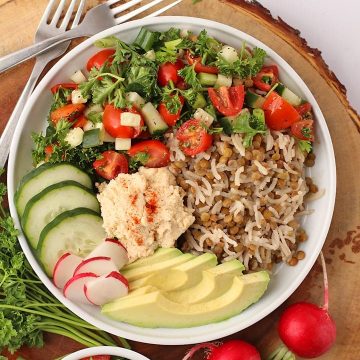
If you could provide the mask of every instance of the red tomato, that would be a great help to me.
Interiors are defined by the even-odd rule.
[[[142,117],[140,113],[139,113],[134,106],[130,109],[116,109],[113,105],[109,104],[105,106],[103,117],[103,124],[105,129],[112,137],[119,138],[135,138],[141,133],[144,122]],[[121,113],[130,112],[141,116],[141,122],[139,127],[123,126],[120,122]]]
[[[268,91],[275,85],[278,80],[278,69],[276,65],[271,65],[273,66],[264,66],[260,71],[255,77],[253,77],[254,86],[263,91]]]
[[[176,123],[180,118],[181,113],[184,102],[184,98],[181,96],[179,96],[180,102],[181,102],[181,106],[177,113],[173,114],[169,111],[164,103],[160,103],[158,107],[158,110],[160,114],[166,123],[170,126],[174,126]]]
[[[54,95],[60,88],[69,89],[76,89],[78,88],[78,84],[74,83],[62,83],[55,85],[52,88],[51,86],[51,91]]]
[[[177,82],[176,87],[181,90],[185,90],[189,88],[189,87],[184,80],[180,77],[179,81]]]
[[[57,109],[52,112],[51,111],[50,117],[53,123],[56,124],[62,119],[64,119],[68,121],[73,121],[79,117],[83,112],[85,108],[85,104],[68,104],[64,106]]]
[[[297,138],[301,140],[303,140],[314,141],[313,120],[301,120],[296,122],[291,125],[291,133]]]
[[[110,360],[111,358],[111,356],[109,355],[92,355],[94,356],[84,358],[81,360]]]
[[[217,89],[212,88],[208,88],[208,93],[211,101],[217,110],[221,113],[226,116],[233,116],[238,114],[241,110],[243,106],[244,100],[244,88],[243,84],[238,86],[230,87],[225,87],[223,86]]]
[[[271,129],[276,130],[282,130],[287,128],[291,126],[296,121],[300,120],[300,116],[296,109],[284,99],[274,91],[269,94],[264,103],[262,107],[265,113],[265,118],[267,126]]]
[[[49,159],[51,156],[54,150],[54,146],[52,145],[47,145],[44,150],[45,154],[45,159],[46,161],[49,160]]]
[[[219,71],[217,67],[213,66],[207,66],[202,64],[202,59],[199,55],[199,57],[194,57],[188,50],[186,53],[186,59],[189,64],[189,65],[193,65],[195,62],[195,65],[194,70],[199,73],[200,72],[208,73],[213,74],[218,74]]]
[[[83,126],[87,123],[87,119],[86,118],[83,114],[77,119],[76,120],[72,126],[72,128],[77,128],[77,127],[81,128],[85,127]]]
[[[185,155],[193,156],[199,153],[206,151],[212,144],[213,137],[206,130],[202,125],[199,120],[191,119],[182,124],[177,133],[176,137],[180,142],[179,146]]]
[[[138,143],[132,146],[128,151],[129,156],[132,157],[140,153],[146,153],[149,157],[143,165],[149,168],[156,168],[163,167],[168,165],[170,161],[170,152],[168,148],[159,140],[147,140]]]
[[[295,108],[300,115],[302,116],[311,111],[312,108],[310,103],[307,102],[298,106],[295,106]]]
[[[110,180],[114,179],[118,174],[123,173],[128,173],[128,162],[126,156],[111,150],[109,150],[102,153],[101,158],[93,162],[93,167],[97,173],[99,175],[105,179]]]
[[[88,60],[86,68],[89,72],[94,66],[98,69],[102,66],[107,62],[111,63],[113,59],[113,55],[115,54],[115,50],[113,49],[105,49],[100,51],[94,55]]]
[[[174,63],[168,62],[167,62],[159,66],[158,74],[158,78],[157,78],[159,86],[166,86],[170,80],[171,81],[176,85],[177,83],[181,78],[178,74],[178,70],[180,70],[185,66],[183,62],[179,59]]]

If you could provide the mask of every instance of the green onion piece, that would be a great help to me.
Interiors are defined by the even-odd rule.
[[[142,27],[134,43],[140,47],[145,51],[150,51],[148,50],[152,49],[153,45],[157,39],[157,34]]]

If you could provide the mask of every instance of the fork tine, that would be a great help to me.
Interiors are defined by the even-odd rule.
[[[62,29],[66,29],[70,21],[75,5],[77,1],[78,0],[71,0],[71,3],[70,3],[63,19],[61,23],[59,28]]]
[[[132,0],[128,2],[109,10],[113,13],[114,16],[121,12],[126,10],[131,7],[141,2],[143,0]]]
[[[105,4],[110,6],[117,2],[121,1],[119,0],[107,0],[105,3]]]
[[[52,19],[50,24],[56,26],[56,25],[58,22],[60,17],[65,4],[66,0],[61,0]]]
[[[73,21],[71,29],[77,26],[80,20],[83,10],[85,3],[86,0],[81,0],[79,5],[75,16]]]
[[[43,14],[43,15],[40,20],[40,24],[43,23],[47,23],[48,19],[54,4],[56,0],[50,0]]]
[[[174,2],[169,4],[166,6],[146,16],[143,18],[148,18],[155,17],[170,9],[175,6],[181,2],[182,2],[182,0],[178,0]]]
[[[114,19],[115,20],[116,24],[122,23],[136,16],[158,4],[165,0],[155,0],[129,13]]]

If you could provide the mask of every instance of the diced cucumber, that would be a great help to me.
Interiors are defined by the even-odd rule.
[[[200,72],[200,73],[197,74],[197,77],[201,85],[206,86],[214,86],[218,78],[216,74],[212,74]]]
[[[214,120],[214,117],[210,114],[204,110],[200,108],[198,108],[194,114],[193,117],[194,119],[198,120],[203,123],[208,127],[210,127]]]
[[[100,212],[99,204],[95,195],[91,190],[74,181],[63,181],[48,187],[30,199],[25,208],[21,221],[24,232],[32,247],[36,249],[39,239],[40,234],[44,227],[53,220],[56,216],[65,211],[71,210],[80,207],[88,208],[97,212]]]
[[[289,89],[282,84],[280,82],[277,87],[275,89],[276,92],[280,95],[293,106],[298,106],[302,103],[302,99]]]
[[[153,134],[161,134],[165,132],[168,128],[168,126],[161,116],[160,114],[151,102],[147,102],[141,109],[142,115],[144,116],[144,120],[147,126],[150,133]]]
[[[231,64],[238,60],[239,58],[238,54],[235,48],[232,47],[227,45],[224,45],[222,49],[220,50],[219,55],[227,62]]]
[[[80,83],[86,82],[87,79],[86,78],[84,75],[81,70],[77,70],[70,78],[71,80],[77,84],[82,84]]]
[[[87,99],[83,98],[81,91],[82,90],[75,89],[77,90],[73,90],[71,94],[71,100],[72,104],[83,104],[87,102]]]
[[[101,130],[100,128],[97,128],[87,131],[84,132],[83,141],[83,148],[89,148],[101,145],[103,144],[102,133],[101,135]]]
[[[79,128],[74,128],[69,130],[65,137],[65,141],[72,147],[70,148],[74,148],[78,146],[82,143],[83,139],[84,133],[83,129]]]
[[[141,110],[144,105],[145,105],[145,101],[138,93],[134,92],[128,92],[125,97],[126,97],[126,100],[133,104],[138,110]]]
[[[131,139],[129,138],[116,138],[115,141],[115,150],[122,151],[129,150],[131,147]]]
[[[141,28],[141,29],[137,37],[134,42],[134,44],[135,44],[142,48],[143,50],[148,51],[153,47],[154,42],[158,39],[158,35],[155,33],[145,28]]]
[[[190,103],[191,107],[195,109],[200,108],[204,108],[207,104],[205,97],[200,93],[197,93],[197,95],[195,99],[196,100],[192,102],[194,103]]]
[[[58,164],[52,164],[46,163],[38,167],[23,177],[21,181],[18,189],[15,195],[15,203],[19,215],[22,216],[27,202],[34,196],[49,186],[62,181],[71,180],[75,181],[92,190],[93,186],[92,181],[89,175],[72,164],[63,162]]]
[[[233,135],[233,125],[237,117],[238,116],[230,116],[221,118],[220,119],[219,121],[223,129],[224,133],[230,136],[232,133]]]
[[[138,114],[133,113],[129,112],[122,112],[120,116],[120,123],[122,126],[139,127],[141,122],[141,116]]]
[[[227,87],[231,87],[232,83],[232,78],[233,77],[229,76],[228,77],[221,74],[218,74],[217,76],[217,80],[215,84],[216,89],[217,88],[223,86]]]
[[[102,241],[107,237],[102,225],[103,221],[97,212],[84,208],[77,208],[62,213],[44,227],[41,233],[37,249],[41,262],[47,274],[51,277],[55,265],[59,257],[68,252],[81,257],[85,257]]]
[[[245,97],[245,102],[248,107],[253,108],[262,108],[263,103],[265,102],[265,98],[262,96],[250,91],[251,90],[247,90]]]
[[[148,51],[144,54],[144,57],[152,61],[155,61],[156,59],[156,55],[154,50],[152,49]]]

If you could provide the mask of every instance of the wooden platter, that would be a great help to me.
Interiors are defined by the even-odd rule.
[[[354,360],[359,358],[360,346],[360,275],[360,206],[359,170],[360,164],[360,117],[350,106],[346,97],[346,89],[329,69],[321,57],[321,51],[309,47],[298,31],[292,28],[280,19],[274,20],[268,11],[256,2],[241,0],[204,0],[196,5],[192,5],[190,0],[184,0],[182,4],[167,12],[166,15],[179,15],[200,17],[225,23],[241,30],[259,39],[279,53],[297,72],[305,81],[317,100],[324,114],[332,137],[337,163],[337,195],[333,220],[324,249],[329,274],[330,290],[330,310],[337,324],[338,334],[336,345],[321,360]],[[30,44],[40,18],[46,5],[46,0],[37,0],[35,5],[32,0],[0,0],[0,56]],[[260,322],[238,334],[234,334],[231,338],[241,338],[252,342],[260,349],[264,358],[279,344],[276,328],[276,324],[280,313],[286,305],[301,300],[311,301],[321,304],[322,298],[322,277],[320,265],[316,264],[302,284],[285,304]],[[0,134],[4,127],[32,69],[33,62],[29,61],[5,73],[0,75]],[[78,344],[59,336],[46,335],[46,346],[42,349],[24,349],[19,353],[28,360],[37,359],[50,360],[80,348]],[[189,346],[158,346],[131,342],[133,349],[154,360],[181,360]],[[98,3],[94,0],[86,2],[89,7]]]

